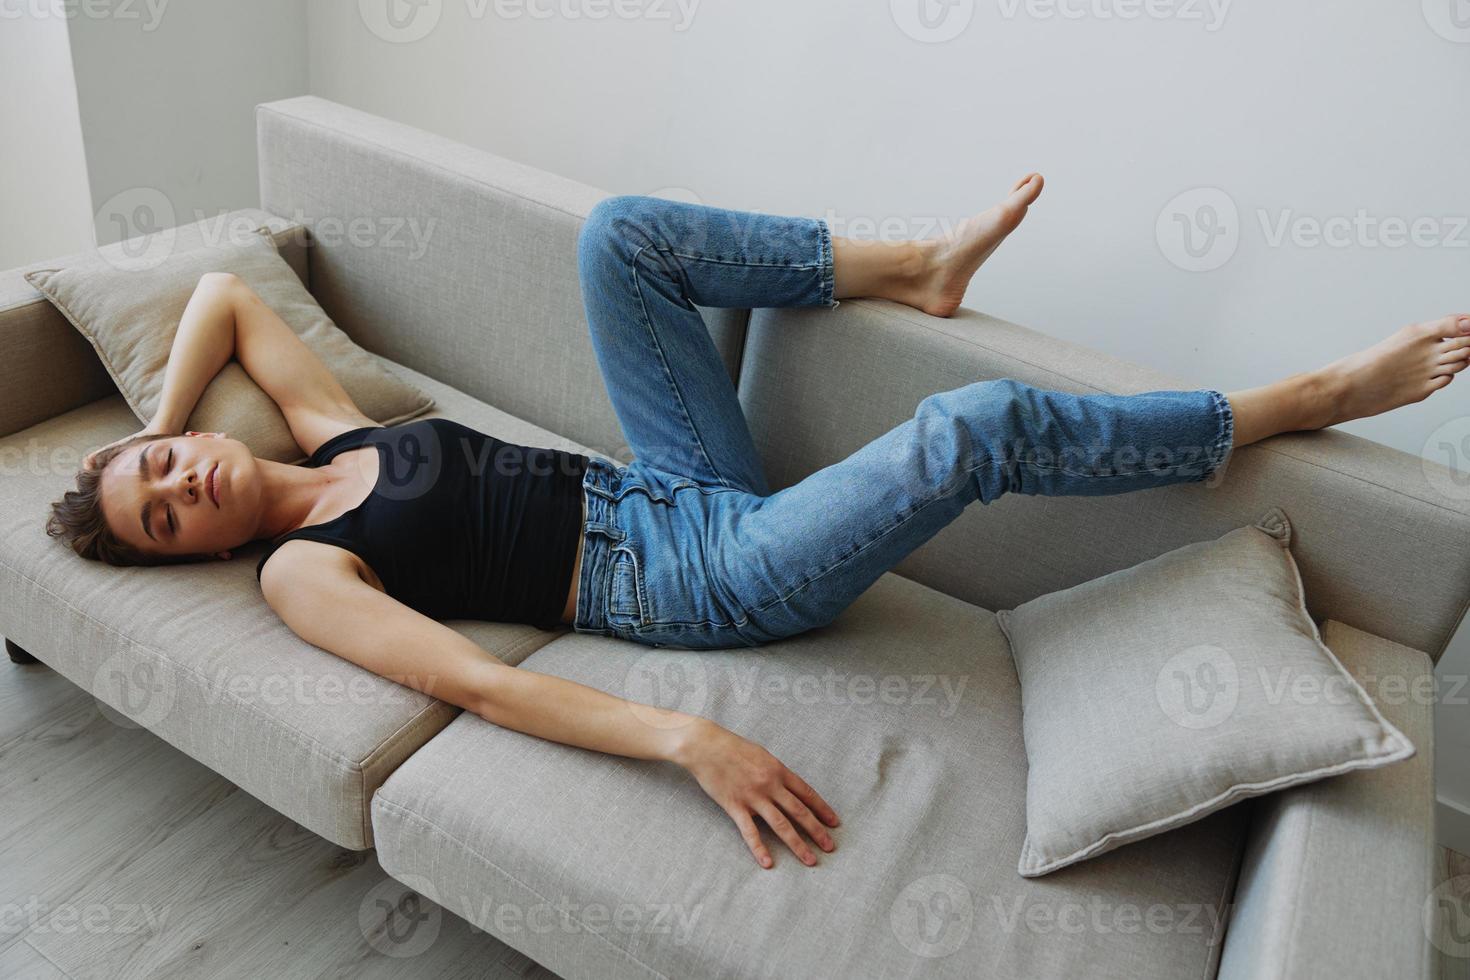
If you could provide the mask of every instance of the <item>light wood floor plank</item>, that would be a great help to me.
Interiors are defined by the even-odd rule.
[[[0,976],[8,980],[70,980],[62,970],[25,942],[21,941],[12,944],[0,954]]]
[[[464,980],[558,980],[553,974],[447,911],[418,898],[380,869],[374,853],[350,852],[315,836],[144,729],[119,725],[87,694],[45,667],[0,665],[0,704],[11,708],[0,734],[0,843],[0,901],[28,909],[0,930],[0,979],[75,980],[143,978],[286,980],[337,977],[370,980],[428,977]]]

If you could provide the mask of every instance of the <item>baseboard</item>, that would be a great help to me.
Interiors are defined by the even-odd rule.
[[[1455,803],[1440,797],[1437,801],[1436,812],[1436,837],[1440,845],[1465,855],[1470,855],[1470,811]]]

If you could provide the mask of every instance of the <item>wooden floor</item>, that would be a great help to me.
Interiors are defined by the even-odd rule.
[[[131,725],[55,672],[39,664],[20,667],[0,658],[0,978],[7,980],[218,978],[293,980],[300,978],[474,978],[556,980],[555,975],[449,912],[439,909],[387,876],[371,852],[351,852],[318,838],[149,732]],[[1442,980],[1470,980],[1470,956],[1462,956],[1469,916],[1453,925],[1442,922],[1435,938]],[[1470,858],[1440,848],[1436,883],[1449,882],[1449,897],[1470,912]]]
[[[300,978],[475,978],[555,980],[555,975],[449,912],[436,908],[385,875],[372,852],[351,852],[315,836],[146,730],[135,728],[45,665],[16,666],[0,656],[0,978],[7,980],[222,978],[289,980]]]

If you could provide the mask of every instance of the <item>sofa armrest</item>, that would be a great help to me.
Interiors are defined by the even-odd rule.
[[[1418,747],[1415,757],[1383,768],[1336,777],[1258,799],[1217,976],[1229,980],[1268,978],[1430,977],[1433,959],[1422,915],[1431,892],[1434,845],[1433,741],[1433,668],[1426,654],[1329,620],[1323,640],[1360,682],[1385,714]]]
[[[24,273],[33,269],[64,267],[82,256],[72,255],[32,263],[0,273],[0,348],[6,352],[0,363],[0,438],[85,404],[117,393],[117,389],[90,344],[47,299],[24,279]],[[252,207],[202,219],[175,229],[174,250],[184,250],[226,240],[226,236],[252,232],[263,224],[271,227],[282,255],[309,287],[306,239],[303,225]],[[103,254],[122,255],[122,242],[100,248]]]

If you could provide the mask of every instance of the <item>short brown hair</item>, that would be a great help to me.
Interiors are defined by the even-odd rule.
[[[76,476],[77,489],[65,492],[62,499],[51,503],[52,512],[46,524],[47,534],[52,537],[60,537],[81,557],[117,566],[160,565],[200,560],[197,556],[178,556],[154,554],[140,550],[120,540],[107,523],[101,507],[101,485],[103,472],[109,463],[127,448],[169,437],[164,434],[147,434],[138,436],[98,452],[90,464],[79,470]]]

